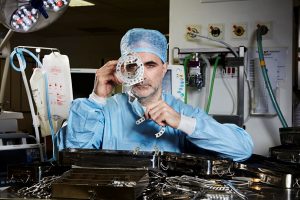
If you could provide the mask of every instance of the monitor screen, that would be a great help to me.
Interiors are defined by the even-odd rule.
[[[80,98],[89,97],[93,89],[95,76],[96,69],[86,68],[71,68],[71,74],[73,93],[73,99]]]
[[[163,87],[162,85],[163,89],[162,87],[164,93],[167,93],[172,94],[172,71],[169,69],[168,69],[163,79]]]

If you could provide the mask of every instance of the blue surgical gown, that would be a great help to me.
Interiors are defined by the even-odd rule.
[[[196,126],[194,132],[188,135],[180,130],[167,126],[164,134],[158,138],[155,137],[155,133],[159,132],[161,128],[158,124],[151,120],[146,120],[137,126],[136,121],[144,114],[144,110],[141,105],[136,99],[132,101],[127,94],[121,93],[113,96],[107,99],[106,104],[101,104],[92,99],[86,98],[77,99],[73,101],[70,110],[67,126],[63,127],[58,133],[58,147],[60,150],[66,148],[88,148],[99,149],[122,150],[134,150],[138,149],[141,151],[164,151],[182,153],[191,146],[201,149],[217,152],[222,156],[238,161],[245,160],[252,154],[253,144],[251,137],[245,130],[233,124],[221,124],[216,121],[199,108],[195,108],[182,102],[169,94],[162,94],[162,99],[176,111],[181,114],[196,119]]]

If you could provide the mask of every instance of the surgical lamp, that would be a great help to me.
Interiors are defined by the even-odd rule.
[[[59,17],[61,16],[66,9],[70,1],[71,0],[0,0],[0,21],[3,25],[12,30],[16,32],[31,32],[36,31],[47,26],[53,22]]]
[[[2,49],[7,46],[10,38],[14,32],[26,33],[36,31],[46,27],[52,23],[60,17],[64,13],[68,6],[71,0],[0,0],[0,21],[3,25],[9,29],[5,37],[1,42],[0,47],[0,52],[2,52],[2,55],[6,57],[6,60],[2,77],[0,93],[0,113],[3,105],[4,93],[6,82],[7,73],[9,66],[9,56],[3,54]]]

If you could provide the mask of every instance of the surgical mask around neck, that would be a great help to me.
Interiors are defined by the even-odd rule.
[[[127,91],[128,96],[129,100],[128,100],[132,107],[133,112],[139,116],[139,117],[143,117],[145,113],[146,108],[143,106],[142,105],[138,100],[138,98],[133,95],[130,89],[129,91]]]
[[[128,102],[131,104],[133,112],[139,116],[140,118],[136,120],[136,125],[140,125],[142,123],[146,120],[144,114],[145,116],[146,107],[142,106],[141,104],[135,96],[134,96],[130,90],[128,92],[127,90],[128,98]],[[165,132],[166,128],[165,126],[161,126],[161,127],[160,131],[155,134],[156,138],[158,138],[162,136]]]

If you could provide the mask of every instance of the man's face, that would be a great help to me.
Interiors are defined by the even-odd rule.
[[[144,65],[144,81],[133,86],[132,85],[132,90],[133,94],[139,98],[146,98],[151,97],[156,95],[160,95],[162,86],[162,81],[165,74],[167,70],[167,64],[162,62],[160,58],[154,54],[150,53],[146,53],[142,52],[143,53],[137,53],[140,57]]]

